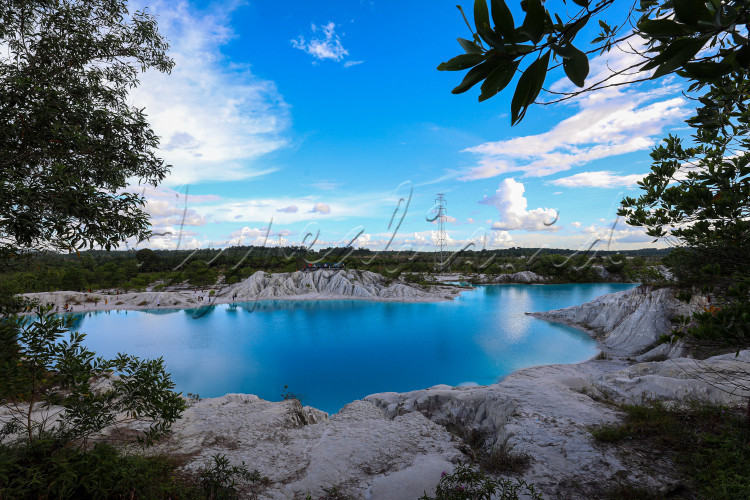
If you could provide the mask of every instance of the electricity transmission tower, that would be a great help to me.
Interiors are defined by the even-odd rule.
[[[436,264],[435,269],[440,271],[445,270],[450,270],[449,264],[446,260],[447,254],[445,250],[447,243],[447,239],[445,227],[445,223],[447,219],[447,205],[444,193],[438,193],[435,201],[437,214],[436,215],[436,219],[438,226],[436,245],[438,250],[436,256]]]

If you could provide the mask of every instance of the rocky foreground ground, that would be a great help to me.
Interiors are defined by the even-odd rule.
[[[574,325],[592,333],[611,359],[598,359],[575,365],[549,365],[520,370],[494,385],[464,388],[440,386],[408,393],[380,393],[352,402],[332,416],[294,401],[268,402],[251,395],[230,394],[223,397],[194,401],[174,429],[173,436],[158,449],[189,456],[189,467],[199,468],[215,453],[226,454],[233,463],[245,462],[272,480],[261,498],[319,498],[331,487],[354,498],[399,500],[417,498],[424,492],[433,491],[443,471],[450,472],[459,460],[467,460],[473,452],[466,443],[486,452],[501,448],[530,456],[529,466],[520,476],[536,485],[548,498],[586,498],[601,490],[603,484],[633,483],[659,492],[677,480],[669,457],[645,457],[593,442],[589,426],[616,422],[623,417],[610,402],[635,402],[654,397],[675,403],[693,397],[731,405],[744,403],[747,393],[728,394],[721,377],[738,369],[750,370],[750,350],[701,361],[680,357],[680,348],[652,347],[662,333],[670,331],[670,318],[700,306],[699,299],[688,305],[677,301],[670,289],[640,288],[604,296],[580,306],[534,315],[538,317]]]

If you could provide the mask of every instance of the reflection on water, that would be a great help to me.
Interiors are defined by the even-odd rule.
[[[117,311],[75,314],[76,328],[87,333],[87,346],[107,358],[123,352],[145,357],[163,356],[179,390],[212,397],[231,392],[254,393],[265,399],[279,400],[286,384],[289,392],[304,395],[303,402],[333,413],[346,403],[375,392],[416,390],[438,384],[490,384],[517,369],[538,364],[579,362],[596,354],[595,344],[585,333],[525,316],[525,312],[553,309],[578,304],[605,293],[627,289],[635,285],[609,284],[583,285],[497,285],[480,287],[446,303],[384,303],[350,300],[322,301],[263,301],[216,305],[184,310]]]

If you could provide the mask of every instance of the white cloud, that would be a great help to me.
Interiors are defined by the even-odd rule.
[[[231,233],[227,246],[270,246],[277,241],[273,236],[277,236],[279,233],[269,233],[268,228],[252,228],[246,226]]]
[[[646,90],[640,85],[624,91],[618,87],[599,90],[586,94],[567,102],[579,108],[574,115],[558,123],[547,132],[482,144],[463,150],[478,156],[478,164],[464,172],[458,179],[467,181],[493,177],[513,172],[523,172],[526,177],[548,176],[596,160],[650,148],[662,134],[665,127],[684,118],[690,112],[687,100],[680,97],[673,97],[677,90],[676,86],[664,85]],[[609,60],[610,67],[624,67],[634,62],[634,56],[614,48],[611,53],[596,57],[592,60],[591,83],[607,73]],[[648,74],[628,74],[616,77],[615,82],[632,81]],[[552,86],[553,90],[568,90],[569,82],[565,79]]]
[[[490,247],[510,247],[513,243],[513,239],[507,231],[497,230],[493,232],[489,244]]]
[[[647,235],[644,228],[631,226],[621,223],[600,227],[594,224],[583,229],[583,233],[592,235],[591,238],[607,242],[608,245],[615,244],[650,243],[656,238]]]
[[[313,34],[312,38],[308,41],[301,35],[296,39],[291,40],[293,47],[304,51],[312,56],[317,60],[326,60],[341,61],[349,54],[342,44],[340,38],[335,32],[336,24],[330,21],[327,25],[321,26],[311,25],[311,29]],[[353,62],[349,65],[357,64],[360,62]],[[315,35],[321,33],[322,37]]]
[[[134,191],[144,197],[146,201],[144,209],[150,216],[150,223],[153,233],[157,235],[168,233],[176,234],[179,230],[173,228],[183,226],[204,226],[207,222],[206,217],[197,210],[194,206],[219,200],[219,196],[209,195],[186,195],[172,189],[164,187],[140,186],[138,190],[130,189],[120,191]]]
[[[372,240],[372,235],[368,233],[363,233],[350,245],[354,248],[368,248],[372,246],[378,244]]]
[[[312,183],[311,186],[318,189],[325,190],[334,190],[341,186],[343,184],[341,183],[329,181],[322,181],[320,182]]]
[[[211,181],[248,179],[273,172],[274,168],[260,168],[254,163],[262,156],[285,146],[288,142],[283,136],[289,125],[288,109],[273,82],[262,80],[254,76],[248,67],[227,65],[220,48],[234,36],[229,26],[231,13],[218,7],[207,13],[196,14],[185,1],[175,4],[153,3],[148,6],[158,17],[160,30],[170,42],[169,54],[177,64],[170,75],[151,71],[140,76],[142,84],[130,94],[135,105],[146,108],[148,119],[154,130],[161,138],[160,154],[173,168],[163,184],[174,185]]]
[[[332,211],[331,210],[330,206],[324,203],[316,203],[311,211],[313,213],[328,214]]]
[[[212,197],[211,201],[194,208],[209,221],[219,223],[223,222],[259,224],[268,224],[272,219],[274,225],[314,221],[331,217],[335,214],[336,220],[353,217],[371,217],[379,215],[389,218],[398,199],[392,193],[376,192],[361,192],[326,200],[323,204],[314,196],[245,199]],[[189,200],[192,209],[193,195]]]
[[[648,174],[619,175],[610,171],[593,171],[591,172],[585,172],[562,178],[551,181],[554,185],[569,187],[596,187],[607,188],[623,186],[634,186]]]
[[[354,66],[364,63],[364,61],[363,60],[359,60],[357,61],[347,61],[344,63],[344,67],[348,68]]]
[[[489,197],[485,196],[480,203],[497,207],[501,220],[492,224],[492,229],[504,231],[511,230],[528,230],[532,231],[557,230],[557,226],[551,225],[557,218],[557,210],[546,208],[538,208],[531,210],[527,210],[527,200],[524,196],[525,186],[521,183],[512,178],[507,178],[501,182],[495,194]]]

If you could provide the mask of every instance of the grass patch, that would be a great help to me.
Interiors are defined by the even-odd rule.
[[[100,498],[123,499],[233,499],[241,497],[255,499],[268,487],[270,481],[257,471],[249,472],[244,463],[240,465],[231,465],[226,457],[215,455],[210,463],[196,473],[187,473],[180,470],[184,463],[179,457],[164,455],[123,454],[112,445],[101,443],[88,450],[66,447],[50,440],[43,440],[30,445],[8,446],[0,445],[0,498],[15,499],[33,498],[44,499],[91,499]]]
[[[519,473],[524,471],[529,465],[531,460],[528,455],[515,451],[513,446],[508,443],[507,437],[497,444],[488,452],[479,454],[479,462],[482,469],[492,473],[505,473],[512,472]]]
[[[529,484],[520,479],[513,480],[500,477],[495,478],[487,475],[470,465],[459,462],[454,470],[450,473],[444,471],[436,488],[434,497],[428,496],[426,492],[419,500],[488,500],[492,499],[517,500],[521,498],[533,500],[542,500],[541,494],[536,491],[533,484]]]
[[[742,411],[715,405],[693,402],[681,409],[669,409],[660,402],[654,401],[641,405],[621,405],[626,414],[626,421],[621,425],[603,425],[589,429],[593,437],[602,443],[621,443],[627,440],[660,450],[671,457],[691,484],[693,490],[700,498],[750,498],[750,426],[744,418]]]

